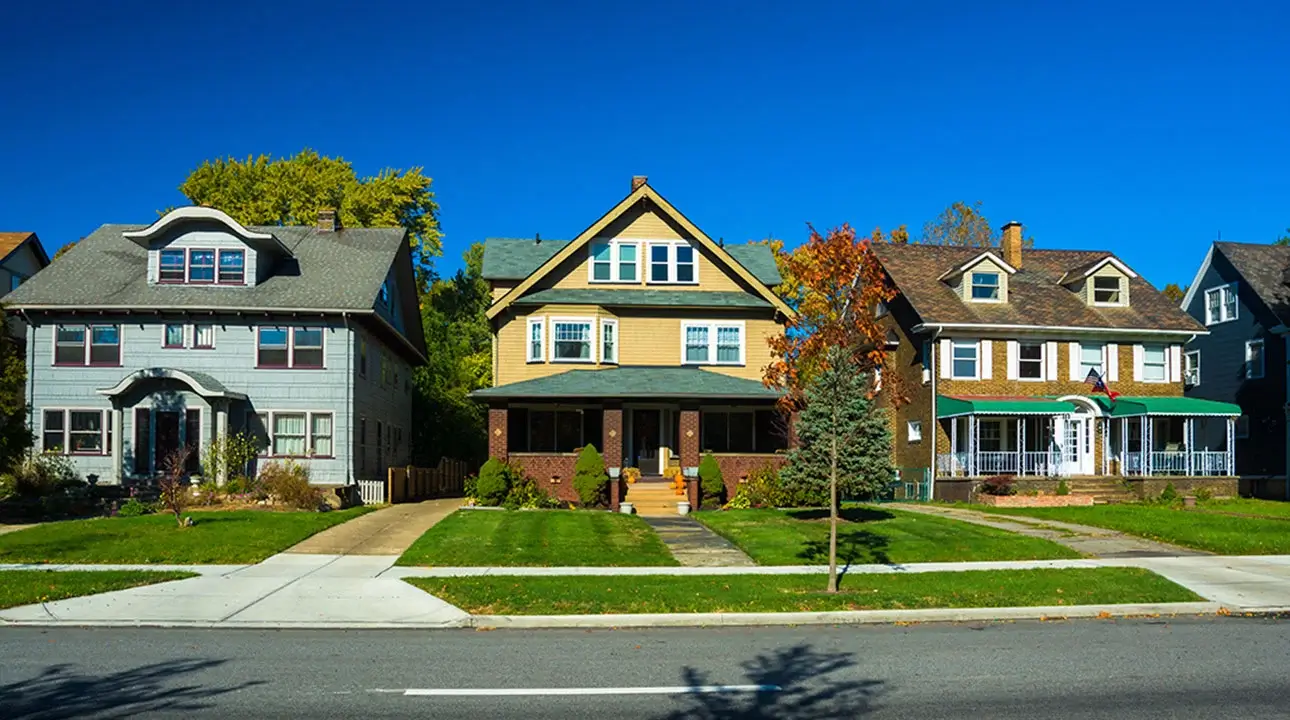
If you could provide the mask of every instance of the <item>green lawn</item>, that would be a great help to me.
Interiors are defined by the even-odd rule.
[[[0,570],[0,609],[125,589],[138,586],[194,577],[194,573],[141,571],[95,571]]]
[[[1272,517],[1283,518],[1290,520],[1290,503],[1286,502],[1246,498],[1228,498],[1230,499],[1212,500],[1199,503],[1199,509],[1212,512],[1233,513],[1252,516]]]
[[[126,518],[105,518],[52,522],[0,536],[0,563],[155,564],[238,564],[259,562],[322,530],[340,524],[372,509],[366,506],[346,510],[327,512],[278,512],[257,510],[193,512],[194,526],[179,529],[173,516],[161,514]]]
[[[839,525],[839,561],[852,564],[1000,560],[1058,559],[1080,557],[1075,551],[1048,541],[954,520],[870,506],[844,507]],[[698,511],[694,517],[742,549],[760,565],[822,564],[828,561],[828,516],[825,510],[767,510]]]
[[[1102,527],[1181,546],[1222,554],[1239,555],[1290,554],[1290,524],[1286,520],[1242,517],[1215,512],[1188,510],[1176,507],[1142,504],[1116,504],[1086,507],[1044,508],[989,508],[988,513],[1025,516]],[[1203,504],[1206,510],[1251,506],[1244,504],[1228,505],[1229,500]]]
[[[652,529],[638,517],[604,512],[555,510],[545,511],[499,511],[459,510],[438,523],[415,542],[397,562],[401,565],[455,566],[669,566],[678,564]]]
[[[1195,594],[1151,572],[1135,568],[1099,568],[1093,569],[982,571],[893,574],[852,574],[843,576],[838,595],[825,594],[825,575],[637,576],[410,578],[406,581],[473,614],[575,614],[721,612],[778,612],[843,610],[990,607],[1175,602],[1201,600]]]

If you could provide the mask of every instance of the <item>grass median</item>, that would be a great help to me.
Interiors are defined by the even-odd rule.
[[[0,571],[0,609],[126,589],[134,587],[194,577],[194,573],[178,572],[89,570],[84,571],[12,570]]]
[[[1196,594],[1148,571],[1135,568],[1099,568],[1091,569],[980,571],[892,574],[845,574],[837,594],[825,593],[825,575],[592,576],[429,578],[407,578],[408,582],[471,613],[490,615],[529,615],[821,611],[1040,606],[1181,602],[1201,600]]]
[[[1052,542],[960,521],[874,506],[850,506],[842,508],[839,526],[839,562],[851,564],[1055,559],[1078,558],[1078,552]],[[692,515],[715,532],[729,540],[762,565],[827,564],[829,523],[827,510],[782,510],[766,509],[699,512]]]
[[[397,562],[401,565],[448,566],[669,566],[678,564],[654,531],[640,517],[605,512],[556,510],[513,511],[497,510],[459,510],[438,523],[418,539]]]
[[[141,564],[238,564],[259,562],[321,531],[344,522],[371,510],[368,506],[329,512],[282,512],[262,510],[191,512],[195,525],[181,529],[171,514],[51,522],[0,536],[0,563]]]

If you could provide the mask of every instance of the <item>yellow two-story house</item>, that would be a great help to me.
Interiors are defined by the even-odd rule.
[[[781,281],[769,246],[755,243],[726,244],[707,235],[640,177],[634,177],[629,194],[571,240],[490,239],[485,242],[483,273],[492,288],[493,302],[487,312],[493,330],[493,386],[473,394],[489,406],[489,447],[492,457],[518,460],[532,478],[556,495],[573,500],[572,480],[576,451],[589,443],[600,449],[612,476],[631,466],[648,478],[678,466],[687,475],[695,474],[701,453],[714,453],[730,485],[752,469],[780,459],[788,443],[789,425],[775,408],[777,393],[764,387],[760,378],[771,359],[768,338],[781,334],[793,310],[771,290]]]

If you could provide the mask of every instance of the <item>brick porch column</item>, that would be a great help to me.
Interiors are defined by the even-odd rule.
[[[623,465],[622,461],[623,449],[623,411],[620,405],[606,404],[603,409],[602,433],[603,457],[607,469],[618,468],[619,476],[610,476],[610,508],[614,513],[619,510],[621,500],[620,491],[622,487],[623,479],[621,473]]]
[[[508,460],[508,410],[506,405],[494,405],[489,408],[488,446],[490,457],[494,457],[504,462]]]
[[[700,459],[699,446],[699,411],[695,409],[687,409],[683,408],[680,413],[679,423],[680,457],[682,468],[697,468]]]

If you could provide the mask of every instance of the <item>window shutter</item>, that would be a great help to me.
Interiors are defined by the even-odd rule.
[[[1118,381],[1118,358],[1119,356],[1118,345],[1113,343],[1109,343],[1104,346],[1106,355],[1105,362],[1106,381]]]
[[[992,378],[993,355],[993,349],[994,341],[989,339],[979,341],[980,368],[979,377],[984,380],[988,380]]]
[[[1069,380],[1074,381],[1081,381],[1085,378],[1080,377],[1080,360],[1081,346],[1079,342],[1069,342],[1068,347]]]
[[[1144,350],[1143,346],[1136,343],[1133,347],[1133,360],[1134,366],[1133,373],[1133,377],[1135,381],[1139,382],[1143,381],[1143,370]]]
[[[1182,378],[1182,371],[1181,367],[1182,355],[1182,345],[1171,345],[1169,348],[1170,382],[1181,382]]]
[[[1006,343],[1007,365],[1007,380],[1015,380],[1019,378],[1018,364],[1019,354],[1019,343],[1015,340],[1008,340]]]
[[[940,378],[949,380],[952,376],[952,358],[951,341],[948,339],[941,339],[939,351],[936,360],[940,366]]]
[[[1058,372],[1058,343],[1055,341],[1047,341],[1044,352],[1046,365],[1046,378],[1055,380],[1059,377]]]

